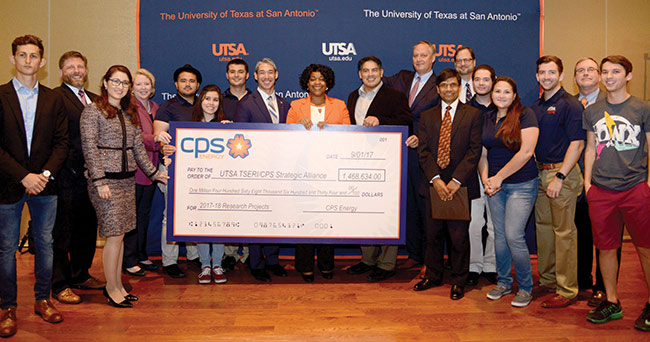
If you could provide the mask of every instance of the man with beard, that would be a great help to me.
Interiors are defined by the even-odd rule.
[[[79,120],[83,109],[95,99],[97,95],[85,90],[84,86],[87,81],[87,58],[78,51],[68,51],[59,58],[59,75],[64,82],[54,90],[62,100],[68,120],[69,149],[67,158],[62,167],[57,182],[58,192],[57,214],[53,232],[53,259],[52,294],[60,302],[66,304],[76,304],[81,302],[81,298],[71,290],[71,287],[83,289],[104,289],[105,283],[89,275],[96,248],[97,224],[97,217],[88,196],[87,183],[85,175],[85,163],[82,151]]]
[[[582,192],[583,179],[579,167],[575,167],[584,147],[586,135],[581,125],[583,106],[572,96],[565,91],[561,85],[564,74],[562,61],[557,56],[542,56],[537,61],[537,80],[543,90],[542,96],[530,106],[536,114],[540,131],[535,153],[539,171],[540,180],[535,212],[538,258],[538,271],[540,275],[540,287],[554,293],[554,296],[542,302],[542,308],[562,308],[575,303],[578,294],[577,271],[577,230],[574,222],[577,196]]]
[[[456,51],[454,56],[455,70],[461,75],[461,81],[459,97],[460,101],[467,104],[471,99],[474,93],[472,76],[475,66],[475,54],[472,48],[465,46],[461,46]]]
[[[172,137],[168,134],[170,121],[192,121],[192,111],[196,95],[202,81],[202,74],[188,63],[174,71],[174,79],[177,92],[176,96],[160,105],[153,124],[155,140],[168,145]],[[165,209],[163,215],[161,238],[162,259],[163,271],[173,278],[181,278],[185,277],[185,273],[179,268],[177,262],[179,250],[178,244],[174,243],[168,243],[166,238],[167,224],[166,220],[167,208],[167,185],[159,184],[161,190],[165,195]],[[188,243],[187,242],[186,247],[188,263],[193,263],[200,268],[200,264],[197,245]],[[161,163],[159,167],[163,168],[167,167]]]

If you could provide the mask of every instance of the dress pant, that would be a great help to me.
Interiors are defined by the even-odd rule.
[[[81,283],[90,278],[89,269],[91,268],[96,248],[97,228],[97,219],[95,211],[88,196],[87,182],[82,171],[75,171],[64,166],[59,173],[57,180],[58,194],[56,219],[52,233],[53,245],[52,292],[57,293],[75,284]]]
[[[431,203],[428,199],[426,202],[427,222],[427,248],[425,256],[425,260],[426,270],[425,277],[436,282],[442,281],[444,269],[443,265],[444,261],[445,241],[444,235],[445,231],[448,233],[451,242],[447,247],[451,269],[450,280],[451,285],[465,286],[469,272],[469,258],[470,254],[469,229],[469,221],[453,220],[445,220],[433,219],[431,216]]]
[[[149,260],[146,252],[147,242],[147,236],[150,217],[150,212],[155,191],[157,186],[155,183],[148,185],[144,185],[136,184],[136,208],[137,212],[136,221],[136,229],[130,231],[125,234],[124,241],[123,268],[128,268],[136,266],[139,262]]]
[[[225,244],[225,250],[224,255],[227,257],[233,257],[237,260],[241,260],[242,263],[245,263],[249,256],[249,249],[247,244],[241,244],[236,243],[232,244]],[[240,257],[239,253],[240,245],[242,250],[242,254]]]
[[[334,245],[312,244],[299,244],[295,246],[295,266],[297,271],[303,273],[314,272],[314,254],[317,250],[318,255],[317,264],[319,270],[328,272],[334,269]]]
[[[558,197],[551,200],[546,194],[547,187],[554,178],[559,169],[539,170],[539,183],[537,199],[535,206],[535,214],[538,260],[538,269],[540,276],[540,283],[545,286],[556,287],[556,293],[566,298],[575,298],[578,293],[578,258],[577,254],[578,242],[578,233],[574,222],[577,198],[583,187],[583,179],[579,167],[574,167],[562,183],[562,188]]]
[[[471,220],[469,226],[470,252],[470,258],[469,271],[478,273],[487,272],[496,272],[496,261],[494,239],[494,227],[489,209],[487,205],[486,196],[482,183],[479,182],[481,197],[471,200]],[[487,230],[487,238],[483,244],[483,232],[484,226]]]
[[[426,226],[425,197],[421,195],[418,191],[424,179],[424,175],[422,169],[420,168],[416,149],[408,148],[407,194],[406,219],[406,248],[408,253],[408,257],[418,262],[423,262],[426,249]]]
[[[158,187],[164,195],[165,199],[165,207],[163,214],[161,233],[162,267],[170,266],[177,263],[179,251],[179,245],[174,242],[167,242],[167,184],[158,183]],[[185,243],[186,249],[186,256],[188,260],[193,260],[199,258],[198,247],[192,243]],[[161,162],[159,169],[164,167]]]
[[[274,265],[279,264],[279,254],[280,248],[276,245],[249,244],[249,248],[250,268],[253,270],[260,270],[264,269],[268,265]]]
[[[386,271],[393,271],[395,268],[398,251],[398,245],[363,245],[360,246],[362,254],[361,262],[370,266],[375,266]]]

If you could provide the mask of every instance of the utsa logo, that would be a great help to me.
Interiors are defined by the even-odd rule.
[[[322,42],[322,52],[324,56],[329,56],[329,61],[351,61],[352,59],[351,55],[357,55],[357,53],[353,43],[337,42]]]
[[[453,62],[453,58],[455,54],[457,49],[463,45],[457,44],[432,44],[435,50],[436,60],[440,62]]]
[[[222,43],[218,44],[212,44],[212,54],[217,57],[221,57],[218,59],[221,61],[228,61],[238,56],[245,56],[249,55],[243,43]]]

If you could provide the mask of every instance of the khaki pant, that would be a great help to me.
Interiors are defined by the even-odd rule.
[[[398,246],[394,245],[362,245],[361,248],[362,253],[362,257],[361,261],[367,265],[372,266],[376,266],[386,271],[391,271],[395,269],[396,262],[398,251]]]

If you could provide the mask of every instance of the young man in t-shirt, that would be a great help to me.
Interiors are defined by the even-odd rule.
[[[624,224],[630,234],[640,259],[648,288],[650,288],[650,230],[647,225],[650,220],[650,198],[649,155],[645,145],[650,138],[650,104],[628,94],[626,86],[632,77],[632,63],[626,58],[619,55],[605,57],[601,62],[601,81],[608,93],[606,101],[597,102],[586,109],[583,118],[583,127],[587,132],[587,146],[585,150],[585,191],[589,207],[595,246],[600,250],[600,266],[605,286],[607,298],[598,307],[587,314],[587,320],[594,323],[602,323],[624,317],[618,296],[616,278],[618,270],[616,250],[621,244],[621,235]],[[643,311],[635,323],[635,328],[644,331],[650,331],[650,304],[647,300]]]

